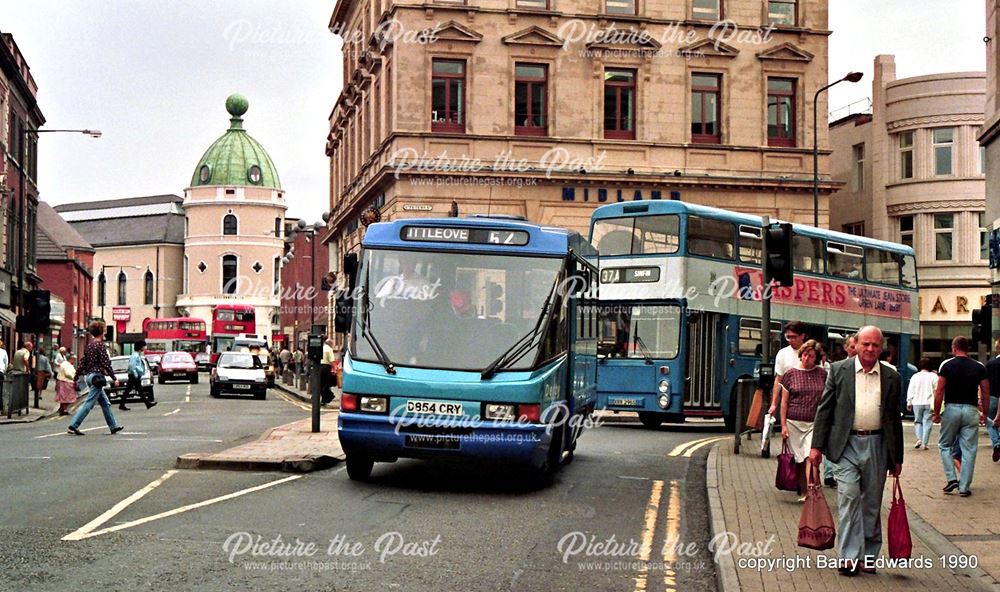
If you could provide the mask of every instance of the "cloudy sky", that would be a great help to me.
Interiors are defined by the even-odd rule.
[[[39,172],[42,198],[53,203],[183,192],[202,153],[229,126],[224,101],[231,92],[240,92],[250,99],[244,128],[264,145],[275,162],[289,199],[289,215],[317,220],[328,203],[328,162],[323,153],[329,114],[341,87],[340,40],[327,31],[334,0],[1,0],[0,31],[13,33],[35,76],[47,128],[98,128],[105,134],[100,140],[73,134],[48,134],[41,137]],[[859,84],[842,83],[830,91],[831,111],[870,97],[873,56],[894,53],[899,78],[939,72],[984,70],[985,0],[830,0],[830,76],[835,79],[854,69],[866,73]]]

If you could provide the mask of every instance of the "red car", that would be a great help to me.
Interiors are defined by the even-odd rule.
[[[184,352],[170,352],[163,355],[159,365],[158,384],[164,384],[166,380],[177,379],[184,379],[193,384],[198,384],[198,370],[196,364],[190,353]]]

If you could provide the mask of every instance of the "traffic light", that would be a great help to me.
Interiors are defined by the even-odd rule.
[[[493,282],[488,282],[486,290],[486,315],[492,317],[501,316],[504,310],[504,288],[500,284]]]
[[[765,231],[765,244],[767,252],[767,258],[765,262],[765,280],[771,280],[783,286],[791,286],[793,282],[792,247],[793,230],[791,223],[775,223],[768,226]]]
[[[50,304],[50,292],[46,290],[33,290],[26,294],[25,305],[25,314],[19,315],[16,321],[16,331],[23,333],[29,333],[34,334],[47,332],[49,328],[51,307]]]
[[[992,305],[988,303],[981,308],[972,310],[972,339],[973,345],[983,343],[987,345],[988,350],[990,347],[990,341],[992,334]]]

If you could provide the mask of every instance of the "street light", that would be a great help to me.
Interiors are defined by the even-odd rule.
[[[819,190],[818,157],[818,98],[821,93],[841,82],[846,81],[853,83],[860,81],[863,76],[863,72],[851,72],[842,78],[819,89],[814,95],[813,108],[813,145],[813,169],[814,167],[813,184],[814,220],[814,226],[818,227]]]
[[[20,204],[21,210],[19,218],[20,231],[18,235],[18,260],[19,264],[18,279],[19,300],[18,305],[19,312],[23,313],[24,306],[27,259],[26,245],[27,221],[27,207],[25,195],[25,169],[26,147],[29,136],[45,133],[80,133],[88,135],[93,138],[99,138],[102,134],[101,130],[83,129],[47,129],[43,130],[27,128],[22,131],[18,161],[20,197]]]

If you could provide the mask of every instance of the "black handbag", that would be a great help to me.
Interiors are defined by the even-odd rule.
[[[91,380],[91,386],[96,387],[103,387],[107,385],[107,381],[106,377],[102,374],[96,374]]]

